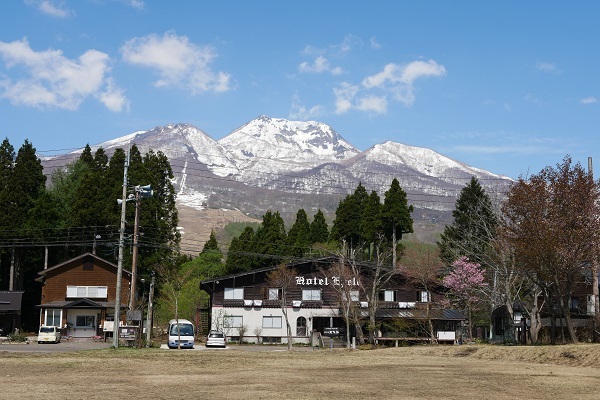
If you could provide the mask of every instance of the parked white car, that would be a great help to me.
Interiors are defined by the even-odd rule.
[[[61,333],[59,328],[55,326],[41,326],[39,330],[38,337],[38,344],[45,343],[59,343],[61,340]]]
[[[210,331],[205,344],[206,347],[221,347],[225,348],[226,346],[226,336],[223,332],[217,331]]]

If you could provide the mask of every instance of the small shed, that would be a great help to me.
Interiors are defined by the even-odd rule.
[[[14,332],[14,330],[20,326],[21,322],[21,307],[23,291],[0,291],[0,336],[4,336]]]

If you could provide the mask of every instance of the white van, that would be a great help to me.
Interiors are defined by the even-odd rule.
[[[61,336],[60,329],[55,326],[42,326],[39,328],[38,339],[38,344],[45,343],[59,343],[61,340]]]
[[[195,333],[194,327],[193,323],[188,320],[184,319],[173,319],[169,322],[168,335],[168,347],[171,349],[180,347],[183,348],[193,348],[195,339],[194,333]]]

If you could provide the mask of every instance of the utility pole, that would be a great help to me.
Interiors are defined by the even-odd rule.
[[[153,298],[154,294],[155,276],[154,272],[152,272],[151,284],[150,285],[148,303],[148,309],[146,317],[146,347],[148,348],[150,347],[153,315]]]
[[[598,343],[598,336],[597,332],[600,312],[599,286],[598,273],[598,263],[595,259],[592,263],[592,269],[591,267],[592,276],[592,292],[594,308],[593,336],[593,341]],[[588,171],[593,183],[593,170],[592,157],[588,157]]]
[[[119,348],[119,330],[121,310],[121,302],[122,270],[124,246],[125,223],[127,192],[127,173],[129,164],[130,150],[128,149],[125,162],[124,169],[123,185],[121,209],[120,234],[119,241],[118,263],[116,287],[114,320],[113,335],[113,348]]]

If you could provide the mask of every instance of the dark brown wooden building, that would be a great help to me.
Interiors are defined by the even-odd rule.
[[[87,253],[80,256],[39,272],[38,281],[42,282],[42,289],[41,304],[37,306],[40,310],[40,325],[55,326],[61,327],[64,336],[81,337],[90,337],[103,334],[104,330],[112,333],[116,292],[117,266],[91,253]],[[122,274],[121,289],[122,308],[127,307],[131,277],[131,272],[123,270]]]
[[[0,336],[6,336],[16,331],[15,329],[19,328],[21,323],[21,308],[23,291],[0,291]]]
[[[281,306],[281,288],[269,286],[267,274],[277,267],[272,267],[203,281],[200,287],[210,295],[211,306],[206,310],[212,329],[224,330],[227,335],[235,340],[241,329],[245,332],[244,341],[283,343],[287,341],[286,325]],[[333,257],[305,261],[286,265],[297,272],[292,286],[287,292],[286,307],[294,342],[311,343],[315,332],[323,335],[331,328],[336,328],[345,336],[346,325],[340,310],[340,277],[336,275],[335,265],[340,261]],[[413,285],[401,274],[397,273],[379,289],[377,296],[376,316],[379,325],[378,336],[384,339],[390,337],[423,338],[427,336],[423,328],[425,319],[433,319],[434,329],[441,340],[453,341],[465,317],[458,312],[442,308],[440,304],[443,294],[439,292],[431,293]],[[366,328],[369,305],[367,294],[370,286],[369,266],[364,266],[359,275],[345,280],[347,296],[351,297],[351,306],[358,309]],[[350,333],[354,337],[355,326]]]

